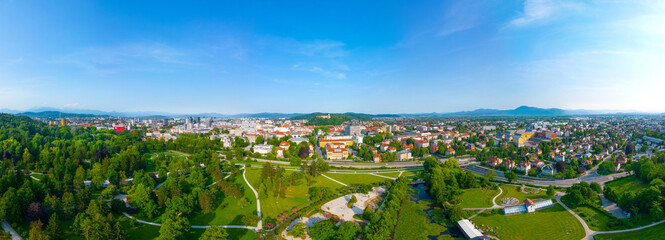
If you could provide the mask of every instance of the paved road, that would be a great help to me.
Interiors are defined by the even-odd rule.
[[[11,237],[12,240],[23,240],[21,236],[15,231],[7,221],[2,221],[2,227],[5,231],[10,233]]]
[[[517,177],[519,178],[515,181],[519,183],[524,183],[531,184],[539,186],[547,186],[552,185],[562,187],[569,187],[576,183],[583,181],[591,183],[596,182],[602,185],[606,182],[610,181],[614,179],[624,177],[629,174],[626,172],[619,173],[610,175],[602,175],[592,174],[577,178],[570,179],[552,180],[538,180],[534,178]],[[462,166],[462,169],[481,175],[486,175],[487,171],[483,168],[478,167],[473,165],[468,165],[466,166]],[[508,180],[498,172],[497,173],[498,176],[494,177],[499,180],[506,181]]]

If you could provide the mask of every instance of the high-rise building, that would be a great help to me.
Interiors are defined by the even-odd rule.
[[[362,134],[361,130],[361,126],[357,125],[347,125],[345,131],[346,135],[351,136],[361,136]]]

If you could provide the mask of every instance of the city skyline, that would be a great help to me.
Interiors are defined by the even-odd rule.
[[[128,5],[78,0],[67,4],[8,1],[0,3],[0,48],[0,109],[26,110],[37,107],[47,107],[126,112],[151,111],[178,113],[214,113],[228,114],[270,112],[297,113],[317,112],[412,113],[469,111],[480,108],[511,109],[524,105],[548,108],[654,112],[665,112],[665,95],[659,93],[665,86],[665,3],[653,1],[580,2],[574,1],[527,1],[506,2],[478,1],[473,3],[432,1],[409,4],[374,2],[357,3],[353,2],[317,3],[300,2],[278,3],[210,3],[194,5],[145,2]]]

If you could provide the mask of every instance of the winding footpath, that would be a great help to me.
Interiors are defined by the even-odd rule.
[[[555,198],[559,204],[565,208],[568,212],[578,219],[579,222],[583,225],[585,232],[585,236],[582,240],[590,240],[594,239],[593,236],[597,234],[605,234],[620,233],[627,232],[636,231],[648,228],[665,222],[665,220],[662,220],[658,222],[651,223],[651,224],[635,228],[629,229],[610,231],[595,231],[590,229],[587,224],[582,218],[560,201],[560,198],[563,196],[559,196]]]
[[[249,182],[246,177],[246,170],[243,165],[243,177],[246,183],[250,188],[253,192],[256,198],[257,204],[257,214],[260,220],[261,218],[261,211],[260,202],[259,198],[258,193]],[[262,230],[262,220],[259,221],[256,227],[252,226],[232,225],[226,225],[218,226],[224,228],[229,228],[248,229],[256,232]],[[161,224],[142,220],[135,218],[127,213],[123,211],[123,215],[131,219],[136,219],[137,222],[144,224],[155,226],[161,226]],[[191,228],[196,228],[200,229],[209,228],[212,226],[196,225],[191,225]],[[231,175],[227,175],[224,179],[228,178]],[[23,240],[19,238],[13,240]],[[126,204],[129,204],[126,202],[125,200]],[[3,227],[4,229],[4,222]],[[211,184],[212,185],[215,183]]]
[[[491,209],[497,209],[502,207],[496,203],[496,198],[498,198],[503,192],[502,188],[499,186],[497,186],[500,191],[492,200],[493,206],[488,208],[464,208],[464,210],[481,210],[470,217],[467,219],[471,219],[480,214],[486,210]]]
[[[10,233],[11,237],[12,240],[23,240],[21,236],[15,231],[7,221],[2,221],[2,227],[5,231]]]

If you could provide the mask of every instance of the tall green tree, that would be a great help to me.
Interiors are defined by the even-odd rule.
[[[205,231],[199,239],[202,240],[225,240],[228,238],[228,234],[224,228],[217,226],[210,226],[212,227],[206,229]]]

